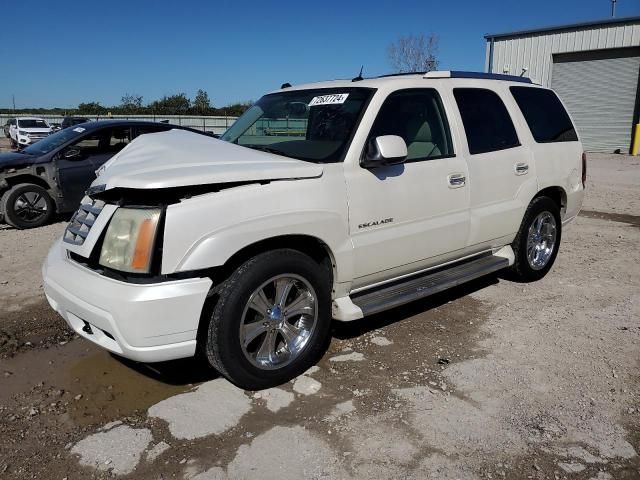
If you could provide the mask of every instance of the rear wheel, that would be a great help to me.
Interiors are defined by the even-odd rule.
[[[219,296],[210,319],[204,347],[204,351],[211,365],[234,384],[247,389],[260,389],[282,384],[307,370],[323,354],[330,327],[330,276],[326,269],[309,257],[295,250],[282,249],[259,254],[244,263],[221,286]]]
[[[515,261],[511,271],[517,280],[528,282],[538,280],[545,276],[552,266],[558,253],[561,239],[562,224],[558,205],[550,197],[543,196],[533,199],[526,211],[520,229],[512,245],[515,256]]]
[[[53,215],[54,211],[54,203],[47,191],[39,185],[31,184],[18,184],[5,193],[0,201],[0,210],[4,215],[5,222],[16,228],[21,229],[33,228],[41,226],[49,222]]]

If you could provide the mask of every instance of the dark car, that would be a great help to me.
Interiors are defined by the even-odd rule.
[[[15,125],[16,120],[14,119],[16,118],[9,118],[6,122],[3,128],[5,137],[8,138],[10,138],[10,134],[9,132],[11,125]]]
[[[76,117],[68,116],[63,118],[60,128],[63,129],[91,121],[91,119],[84,117]]]
[[[4,153],[0,154],[0,219],[13,226],[21,229],[37,227],[46,224],[54,214],[72,212],[76,210],[87,188],[96,177],[95,173],[97,169],[139,135],[177,129],[188,130],[201,135],[203,132],[169,124],[124,120],[107,120],[103,121],[83,123],[57,132],[17,152]]]

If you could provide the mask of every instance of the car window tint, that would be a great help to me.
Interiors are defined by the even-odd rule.
[[[396,135],[402,137],[405,141],[408,153],[407,161],[425,160],[453,155],[453,151],[449,127],[439,94],[435,89],[408,89],[394,92],[385,101],[380,110],[369,135],[369,139],[385,135]]]
[[[559,99],[553,91],[547,89],[527,87],[509,87],[524,117],[536,142],[540,143],[577,141],[578,137],[570,118]]]
[[[496,93],[490,90],[475,88],[456,88],[453,92],[459,109],[467,139],[470,154],[477,154],[517,147],[519,143],[514,125],[502,100]]]
[[[117,152],[121,150],[130,143],[131,137],[130,128],[126,127],[122,128],[115,128],[111,130],[109,137],[109,141],[108,150],[111,152]]]
[[[101,142],[104,147],[104,142],[103,138],[105,132],[100,132],[88,136],[75,143],[74,146],[80,149],[83,153],[85,155],[100,153],[104,153],[104,149],[101,149]]]

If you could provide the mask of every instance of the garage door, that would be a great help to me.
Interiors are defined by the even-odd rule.
[[[638,93],[638,81],[640,69],[640,48],[632,48],[553,55],[552,87],[559,95],[567,107],[575,122],[586,151],[613,152],[619,148],[624,154],[629,151],[631,142],[633,125]]]

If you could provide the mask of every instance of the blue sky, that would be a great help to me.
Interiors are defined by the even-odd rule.
[[[606,18],[610,15],[610,2],[606,0],[538,0],[534,2],[477,0],[372,2],[368,1],[332,1],[313,2],[280,0],[150,1],[146,0],[70,1],[32,0],[11,15],[12,2],[4,3],[0,33],[0,107],[10,107],[14,93],[17,107],[72,107],[84,101],[98,101],[104,105],[117,105],[125,92],[143,95],[146,102],[174,93],[184,92],[193,99],[198,88],[206,89],[215,106],[259,97],[266,91],[279,87],[283,82],[298,83],[325,79],[354,77],[363,64],[365,76],[388,73],[387,46],[403,34],[434,33],[440,37],[439,63],[442,69],[483,70],[485,54],[484,34]],[[640,0],[618,0],[617,16],[640,15]]]

